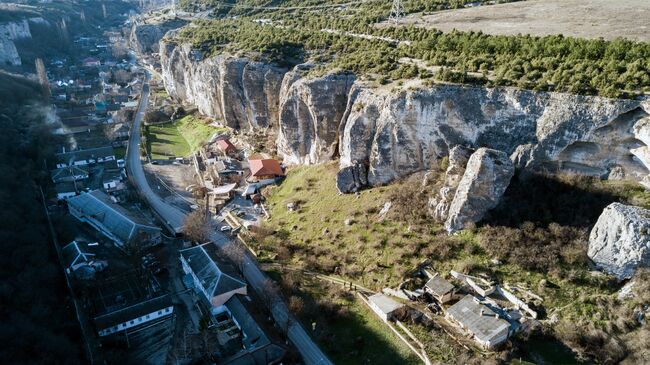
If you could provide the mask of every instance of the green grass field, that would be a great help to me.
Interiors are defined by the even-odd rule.
[[[152,159],[167,159],[170,157],[184,157],[195,151],[214,134],[226,131],[226,128],[216,128],[207,124],[202,120],[193,116],[188,116],[176,121],[158,125],[146,126],[147,140],[147,150]]]

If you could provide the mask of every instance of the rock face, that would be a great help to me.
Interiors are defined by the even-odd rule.
[[[187,103],[196,105],[201,113],[220,120],[226,125],[245,130],[271,127],[277,131],[278,152],[287,164],[318,163],[339,157],[342,181],[350,180],[348,167],[357,162],[367,167],[367,182],[369,186],[381,185],[416,172],[430,169],[455,146],[484,147],[500,150],[511,156],[517,168],[553,172],[566,171],[593,176],[640,181],[650,187],[650,149],[650,102],[502,88],[493,89],[452,85],[439,85],[407,89],[370,86],[348,74],[334,73],[319,77],[305,76],[302,65],[291,71],[245,58],[223,55],[203,59],[203,52],[173,42],[173,32],[160,40],[160,52],[163,80],[170,95]]]
[[[317,78],[304,78],[300,76],[300,71],[297,69],[285,75],[282,86],[280,100],[279,131],[277,141],[278,150],[279,154],[284,156],[284,162],[291,164],[308,164],[328,161],[338,156],[338,129],[345,110],[349,90],[354,81],[354,76],[347,73],[336,73]]]
[[[21,65],[21,59],[14,42],[15,40],[27,38],[31,38],[31,34],[29,25],[29,21],[27,19],[17,22],[0,23],[0,64],[8,64],[13,66],[17,66]],[[41,18],[34,18],[35,22],[43,19]]]
[[[650,211],[639,207],[625,205],[620,203],[612,203],[604,209],[590,234],[589,242],[588,255],[598,267],[612,274],[620,280],[632,277],[637,267],[644,266],[650,266]]]
[[[340,160],[342,169],[353,161],[366,161],[369,167],[369,185],[385,184],[399,177],[430,168],[435,160],[447,155],[450,148],[456,145],[494,148],[513,155],[519,168],[571,171],[583,174],[606,177],[614,168],[621,167],[627,179],[641,180],[647,175],[650,164],[645,138],[650,135],[648,118],[650,105],[636,101],[553,93],[544,93],[508,88],[491,89],[449,85],[437,85],[427,89],[394,91],[367,87],[357,83],[351,90],[345,117],[341,124]]]
[[[507,154],[501,151],[485,148],[479,148],[469,159],[463,175],[450,206],[445,226],[448,232],[452,233],[462,229],[470,222],[475,223],[482,219],[485,213],[496,206],[507,187],[514,173],[514,167]]]
[[[283,77],[288,70],[243,58],[221,56],[204,59],[200,51],[194,50],[188,45],[179,45],[162,40],[160,44],[160,51],[163,83],[171,96],[185,102],[196,105],[201,113],[220,120],[226,125],[238,129],[248,130],[278,126],[278,107],[280,103],[280,89]]]
[[[430,214],[436,221],[441,222],[446,221],[450,206],[459,184],[465,172],[465,169],[469,159],[472,154],[473,150],[462,146],[455,146],[450,150],[449,157],[449,164],[446,170],[445,179],[444,183],[437,195],[430,199],[429,204]]]
[[[337,189],[342,193],[349,193],[356,192],[367,186],[367,173],[366,166],[355,162],[353,165],[345,167],[338,172],[336,179]]]
[[[176,19],[161,22],[149,24],[134,24],[131,29],[131,32],[129,36],[129,42],[133,49],[139,54],[143,54],[155,52],[159,52],[159,42],[168,31],[180,27],[186,23],[184,20]]]

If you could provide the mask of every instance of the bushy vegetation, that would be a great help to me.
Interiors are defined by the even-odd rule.
[[[494,86],[515,86],[528,89],[602,95],[610,97],[630,97],[650,89],[650,44],[618,39],[611,41],[568,38],[561,36],[496,36],[473,32],[452,32],[448,33],[411,26],[398,27],[388,26],[377,27],[376,23],[387,18],[391,5],[369,3],[345,10],[311,12],[303,11],[285,12],[242,8],[241,17],[199,22],[183,31],[180,36],[181,40],[188,41],[210,54],[226,51],[252,54],[278,64],[291,65],[302,61],[308,56],[310,60],[323,63],[322,69],[345,69],[370,78],[387,77],[395,80],[405,78],[435,78],[443,81]],[[404,57],[419,59],[432,66],[439,66],[443,69],[433,75],[427,70],[399,61]],[[431,10],[451,6],[447,1],[429,2],[406,2],[415,9]],[[377,39],[364,39],[350,35],[345,32],[385,37],[405,42],[398,43]],[[254,20],[262,17],[271,20],[273,24],[263,24]],[[323,28],[335,30],[340,33],[322,32]]]
[[[39,101],[40,87],[29,80],[0,72],[0,126],[3,132],[0,136],[0,169],[4,176],[0,190],[2,217],[0,221],[0,236],[3,252],[0,258],[0,355],[4,364],[84,364],[79,327],[76,321],[61,268],[50,237],[37,183],[45,187],[50,182],[46,171],[42,171],[43,162],[53,154],[54,141],[43,121],[42,106]]]

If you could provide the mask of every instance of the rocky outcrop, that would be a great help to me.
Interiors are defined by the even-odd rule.
[[[179,19],[172,19],[153,23],[136,23],[132,26],[129,38],[129,42],[132,48],[139,54],[146,54],[159,52],[159,42],[168,31],[178,28],[184,25],[186,21]]]
[[[4,23],[0,24],[0,64],[6,64],[14,66],[18,66],[21,65],[21,59],[15,44],[13,41],[26,38],[31,38],[31,34],[29,25],[29,21],[26,19],[21,21]],[[33,18],[36,20],[44,20],[41,18]]]
[[[429,204],[430,215],[438,222],[444,222],[447,218],[449,209],[458,186],[465,172],[465,169],[469,159],[473,152],[471,149],[461,146],[455,146],[450,151],[448,159],[449,164],[445,173],[445,179],[443,185],[435,196],[430,199]]]
[[[352,193],[360,190],[367,186],[367,171],[365,165],[355,162],[355,163],[340,170],[336,177],[336,181],[337,189],[342,193]]]
[[[554,93],[544,93],[508,88],[491,89],[451,85],[436,85],[430,88],[397,91],[381,88],[373,88],[357,83],[351,91],[340,134],[340,156],[341,168],[348,166],[351,161],[364,161],[369,165],[369,185],[387,184],[397,178],[432,167],[435,161],[447,155],[450,148],[456,145],[494,148],[512,155],[518,167],[537,170],[568,171],[595,176],[607,177],[613,169],[619,176],[621,169],[627,179],[642,180],[648,173],[647,144],[644,140],[650,133],[648,118],[650,106],[637,101]]]
[[[650,162],[650,103],[638,101],[504,88],[493,89],[443,84],[426,87],[395,88],[370,86],[345,73],[332,73],[320,77],[306,76],[302,66],[290,71],[242,57],[223,55],[204,59],[201,51],[173,43],[173,34],[159,42],[163,80],[170,95],[187,103],[195,104],[201,113],[222,121],[225,125],[245,130],[271,127],[277,130],[277,150],[287,164],[317,163],[340,157],[341,174],[349,174],[345,168],[357,162],[367,167],[368,186],[382,185],[415,172],[429,170],[457,144],[472,148],[487,147],[509,154],[517,168],[555,172],[565,171],[606,178],[636,180],[650,186],[649,170]]]
[[[221,120],[225,125],[239,129],[248,130],[278,126],[278,107],[280,103],[280,90],[285,69],[243,58],[233,57],[224,55],[205,59],[200,51],[192,49],[189,45],[178,45],[163,40],[160,44],[160,51],[163,83],[171,96],[184,102],[196,105],[202,114]]]
[[[449,209],[445,227],[450,234],[466,227],[467,223],[474,223],[480,221],[486,212],[496,207],[501,197],[505,191],[514,173],[514,167],[507,154],[501,151],[485,148],[480,148],[469,157],[462,179],[461,179]]]
[[[590,234],[589,241],[588,255],[598,267],[615,276],[620,280],[632,277],[637,267],[644,266],[650,266],[650,211],[639,207],[625,205],[620,203],[612,203],[604,209]]]
[[[354,81],[354,76],[348,73],[334,73],[315,78],[305,78],[301,76],[300,68],[288,73],[284,78],[281,89],[280,102],[279,128],[277,141],[278,153],[284,157],[284,162],[290,164],[308,164],[328,161],[338,156],[338,128],[346,108],[348,93]]]

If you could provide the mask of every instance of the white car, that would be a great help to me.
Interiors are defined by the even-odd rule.
[[[231,227],[229,226],[224,226],[220,228],[221,233],[222,232],[226,232],[231,230]]]

